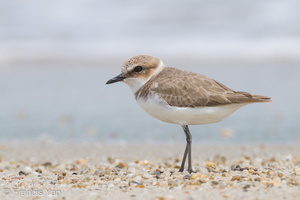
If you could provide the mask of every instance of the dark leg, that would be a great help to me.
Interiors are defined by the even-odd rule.
[[[192,135],[190,133],[189,129],[187,125],[182,125],[182,127],[186,135],[186,140],[187,142],[185,150],[183,157],[181,166],[179,172],[183,172],[186,159],[186,158],[188,154],[188,172],[191,173],[193,172],[192,168],[191,151]]]
[[[179,170],[179,172],[183,172],[184,170],[185,163],[186,159],[189,149],[188,144],[186,144],[186,146],[182,161],[181,166]]]

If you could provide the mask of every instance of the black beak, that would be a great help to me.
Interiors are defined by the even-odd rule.
[[[126,77],[122,75],[124,74],[121,74],[107,81],[106,84],[111,84],[116,82],[123,81]]]

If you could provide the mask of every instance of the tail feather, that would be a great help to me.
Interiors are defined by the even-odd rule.
[[[258,95],[250,94],[251,93],[236,91],[238,92],[232,93],[235,95],[230,96],[228,99],[233,103],[248,103],[265,102],[272,102],[271,98],[267,96]]]

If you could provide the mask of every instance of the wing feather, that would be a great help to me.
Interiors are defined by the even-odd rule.
[[[157,75],[149,80],[136,94],[136,98],[142,97],[146,98],[151,95],[157,95],[171,106],[180,107],[192,107],[215,106],[237,103],[267,102],[271,99],[268,97],[257,95],[253,95],[249,93],[243,92],[237,92],[218,82],[205,76],[199,74],[181,70],[174,68],[167,67]]]

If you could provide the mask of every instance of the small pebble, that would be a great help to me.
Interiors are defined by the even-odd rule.
[[[27,176],[29,174],[23,171],[21,171],[17,174],[19,174],[19,176]]]
[[[240,181],[241,180],[241,176],[237,175],[236,176],[232,176],[231,181]]]
[[[103,170],[96,170],[93,175],[101,177],[105,175],[105,171]]]
[[[219,183],[220,182],[214,180],[210,182],[214,185],[218,185]]]
[[[208,162],[207,161],[206,166],[211,168],[216,169],[216,164],[212,162]]]
[[[42,172],[43,171],[39,168],[35,170],[36,172],[41,174]]]

